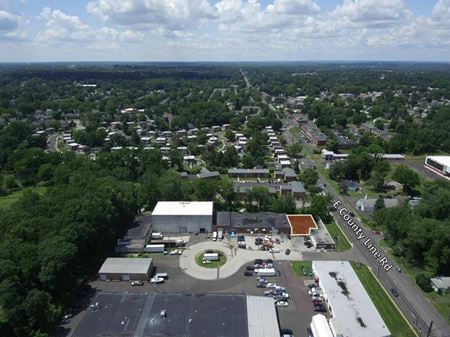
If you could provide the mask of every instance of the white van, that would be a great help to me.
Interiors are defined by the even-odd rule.
[[[213,233],[212,239],[213,241],[217,241],[217,233],[215,230]]]

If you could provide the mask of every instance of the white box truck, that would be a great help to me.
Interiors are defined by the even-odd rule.
[[[217,253],[205,253],[203,256],[203,260],[206,261],[218,261],[219,259],[219,254]]]
[[[146,245],[144,250],[145,252],[154,253],[164,253],[165,247],[165,245],[163,244],[148,244],[150,245]]]
[[[163,234],[160,232],[154,232],[152,233],[151,234],[151,239],[158,240],[163,239]]]
[[[222,240],[223,238],[223,229],[218,229],[218,240]]]
[[[259,276],[271,277],[276,276],[276,272],[274,268],[260,268],[255,270],[255,273]]]
[[[217,241],[217,233],[215,230],[213,233],[212,239],[213,241]]]

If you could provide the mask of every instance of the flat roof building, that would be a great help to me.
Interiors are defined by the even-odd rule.
[[[318,228],[316,223],[312,215],[310,214],[303,214],[299,215],[287,215],[288,222],[291,229],[291,235],[294,236],[305,236],[310,235],[311,231],[314,229]]]
[[[146,337],[159,337],[163,336],[180,337],[195,337],[210,336],[233,337],[279,337],[280,335],[276,309],[272,299],[267,297],[246,296],[242,294],[191,294],[169,293],[100,293],[95,298],[92,305],[86,312],[74,332],[73,337],[123,336]]]
[[[312,264],[313,271],[318,280],[330,314],[329,325],[334,336],[357,337],[390,337],[391,334],[365,289],[349,262],[345,261],[313,261]]]
[[[152,267],[152,258],[107,258],[102,265],[98,273],[100,280],[117,281],[144,280],[148,280],[151,273]]]
[[[450,177],[450,156],[427,156],[425,160],[425,167],[433,171],[438,174],[447,178],[448,180]]]
[[[231,231],[239,233],[259,232],[268,233],[281,233],[290,234],[290,227],[285,214],[279,213],[266,213],[262,212],[258,213],[250,213],[228,212],[217,212],[216,219],[215,228],[222,228],[229,233]]]
[[[210,232],[212,228],[213,205],[213,201],[199,202],[175,201],[159,201],[156,205],[152,213],[152,222],[153,230],[165,233],[196,233]]]

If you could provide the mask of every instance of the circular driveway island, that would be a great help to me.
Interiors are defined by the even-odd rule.
[[[195,244],[185,249],[180,257],[179,262],[180,268],[186,273],[192,277],[203,280],[213,280],[226,278],[237,272],[241,266],[250,262],[257,258],[279,260],[302,260],[302,254],[300,251],[291,249],[291,255],[285,255],[283,250],[281,253],[272,253],[265,251],[256,250],[251,246],[246,249],[239,249],[233,239],[229,241],[225,239],[222,241],[206,241]],[[226,263],[218,268],[205,268],[197,264],[196,257],[208,250],[219,250],[223,252],[226,257]]]

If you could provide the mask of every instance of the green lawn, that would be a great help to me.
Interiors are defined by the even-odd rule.
[[[32,191],[37,193],[41,195],[44,194],[47,188],[42,186],[38,187],[30,188],[28,188],[15,192],[6,196],[1,196],[0,199],[0,209],[3,208],[7,208],[14,203],[20,199],[25,191]]]
[[[344,235],[340,229],[334,221],[330,222],[332,223],[324,224],[332,238],[335,240],[336,244],[336,250],[340,252],[348,250],[352,247],[351,246],[345,235]]]
[[[219,255],[219,260],[217,261],[211,261],[211,263],[203,263],[203,257],[204,253],[201,253],[196,256],[196,263],[200,266],[206,268],[218,268],[226,263],[226,258],[225,254],[222,251],[216,250],[212,252],[220,254]]]
[[[311,270],[312,268],[312,261],[294,261],[292,264],[292,269],[295,274],[299,277],[305,277],[302,268],[305,268]]]
[[[358,268],[355,262],[351,262],[354,269],[359,278],[380,314],[390,331],[391,331],[392,337],[415,337],[416,335],[412,330],[406,321],[400,313],[388,295],[370,271],[366,265],[360,264]]]

